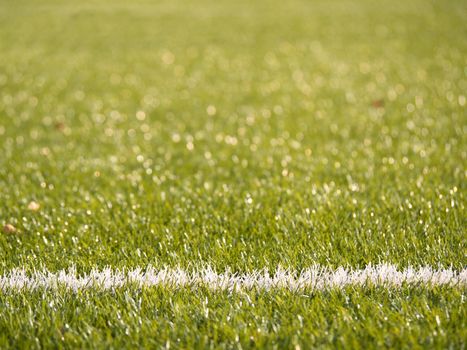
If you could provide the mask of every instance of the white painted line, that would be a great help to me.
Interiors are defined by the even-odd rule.
[[[28,273],[23,269],[14,269],[7,273],[0,276],[0,291],[6,292],[39,289],[56,290],[60,288],[70,289],[76,291],[82,289],[102,289],[107,290],[131,286],[142,287],[160,286],[170,288],[205,286],[212,289],[228,290],[249,289],[259,289],[314,290],[339,289],[350,286],[361,287],[377,286],[388,288],[397,288],[405,285],[427,287],[441,286],[462,287],[467,287],[467,269],[456,271],[452,269],[433,269],[432,267],[406,268],[399,271],[396,266],[388,264],[370,265],[363,269],[348,269],[341,267],[334,270],[317,265],[301,271],[295,271],[279,268],[271,273],[265,270],[242,273],[233,273],[228,271],[219,273],[210,267],[190,271],[180,268],[165,268],[157,269],[153,267],[130,269],[120,269],[105,268],[101,270],[94,270],[85,274],[78,274],[74,268],[53,272],[45,270]]]

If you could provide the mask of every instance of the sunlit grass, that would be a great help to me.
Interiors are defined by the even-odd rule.
[[[103,267],[126,268],[151,265],[188,268],[206,263],[216,269],[241,272],[282,267],[298,271],[313,266],[365,268],[368,264],[389,263],[399,266],[465,269],[465,189],[467,8],[464,1],[298,1],[106,1],[0,0],[0,225],[0,274],[15,268],[59,270],[75,266],[79,272]],[[453,288],[387,291],[359,289],[302,295],[287,292],[234,294],[184,290],[173,293],[159,289],[111,293],[86,292],[77,296],[36,292],[0,296],[0,347],[65,346],[119,347],[168,345],[211,347],[293,346],[390,347],[465,346],[465,289]]]

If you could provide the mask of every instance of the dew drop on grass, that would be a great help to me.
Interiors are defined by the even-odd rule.
[[[31,201],[28,205],[28,207],[27,205],[28,210],[36,212],[37,211],[40,209],[40,204],[34,201]]]
[[[209,116],[213,116],[215,115],[217,111],[215,106],[213,105],[209,105],[206,110],[206,111]]]

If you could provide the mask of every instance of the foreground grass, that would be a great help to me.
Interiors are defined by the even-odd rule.
[[[392,1],[193,1],[82,1],[0,1],[0,223],[17,229],[0,235],[0,274],[18,266],[30,270],[42,266],[54,271],[74,265],[81,272],[96,267],[132,267],[150,264],[187,267],[206,262],[215,268],[243,271],[281,266],[298,270],[316,263],[331,267],[344,266],[362,267],[369,263],[386,262],[401,265],[465,268],[465,168],[467,9],[464,1],[415,1],[399,4]],[[359,289],[304,297],[285,293],[233,295],[203,291],[126,290],[113,293],[55,294],[37,292],[1,295],[0,336],[2,346],[100,346],[163,345],[234,346],[236,335],[243,346],[321,346],[413,346],[464,347],[465,312],[463,288],[428,290],[421,288],[389,291]],[[31,200],[41,205],[39,209],[27,209]]]
[[[176,348],[211,347],[231,348],[274,347],[278,348],[315,347],[353,348],[365,343],[370,348],[390,347],[395,348],[414,348],[441,347],[462,348],[465,344],[465,307],[461,300],[462,294],[459,290],[443,290],[407,289],[402,292],[378,289],[333,291],[311,294],[300,294],[288,292],[254,292],[242,293],[214,292],[207,290],[172,290],[153,288],[149,290],[118,290],[114,293],[94,291],[87,291],[71,294],[67,291],[53,295],[46,292],[0,296],[0,341],[5,346],[9,345],[22,348],[71,346],[81,348],[85,347],[108,348],[133,348],[172,347]]]

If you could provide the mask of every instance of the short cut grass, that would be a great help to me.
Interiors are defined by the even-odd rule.
[[[0,224],[5,227],[0,236],[0,275],[15,268],[59,270],[75,266],[80,273],[103,267],[126,268],[149,265],[190,268],[205,263],[218,270],[245,272],[280,266],[298,271],[314,264],[362,268],[371,263],[452,268],[458,271],[465,268],[465,220],[467,48],[467,3],[461,0],[440,1],[300,0],[282,1],[172,0],[150,1],[62,0],[0,0]],[[281,291],[218,292],[201,289],[128,288],[116,291],[28,291],[0,294],[0,348],[198,347],[203,348],[269,347],[464,348],[466,336],[465,287],[418,287],[396,289],[358,288],[303,294]]]

